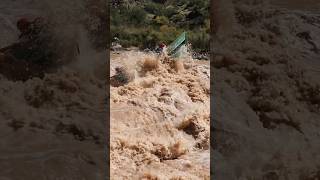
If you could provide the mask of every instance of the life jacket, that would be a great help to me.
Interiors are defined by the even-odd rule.
[[[159,47],[162,49],[166,46],[164,43],[160,43]]]

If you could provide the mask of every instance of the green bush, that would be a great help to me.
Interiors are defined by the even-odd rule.
[[[210,35],[203,30],[202,31],[196,32],[190,31],[192,32],[188,32],[189,41],[192,45],[193,49],[198,52],[203,51],[209,51],[210,47]]]
[[[164,9],[163,5],[160,5],[156,3],[151,2],[147,2],[144,6],[145,11],[152,14],[160,16],[160,15],[164,15]]]
[[[161,26],[162,25],[168,25],[169,23],[169,19],[167,17],[163,16],[158,16],[154,19],[155,23],[156,24]]]
[[[115,9],[111,9],[111,12],[110,21],[113,26],[117,26],[121,24],[124,18],[123,18],[119,12],[119,10]]]
[[[139,7],[133,6],[135,7],[131,7],[128,11],[125,11],[125,17],[127,17],[127,23],[129,24],[142,25],[145,21],[147,14],[145,10]]]
[[[137,3],[131,3],[131,1],[127,1],[124,4],[117,7],[111,8],[111,37],[117,36],[120,40],[120,43],[125,47],[135,46],[142,48],[153,48],[160,42],[164,42],[168,44],[175,40],[180,33],[187,30],[189,42],[191,42],[195,51],[209,51],[209,39],[210,25],[208,8],[209,0],[167,0],[156,2],[152,0],[145,0]]]

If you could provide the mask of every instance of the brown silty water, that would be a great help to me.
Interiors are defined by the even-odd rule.
[[[47,73],[44,78],[31,78],[25,81],[12,81],[0,73],[0,135],[1,139],[0,148],[0,179],[12,179],[16,180],[35,179],[66,179],[70,180],[89,179],[104,179],[106,167],[105,154],[105,106],[104,102],[105,96],[105,74],[103,69],[106,58],[105,52],[96,52],[91,46],[88,38],[85,34],[77,39],[81,53],[74,62],[58,69],[56,73]],[[82,1],[45,1],[23,0],[19,1],[3,0],[0,4],[0,22],[1,26],[0,47],[5,47],[15,42],[19,34],[15,26],[17,19],[24,17],[36,17],[53,11],[69,18],[75,17],[72,11],[85,14],[79,7],[83,7]],[[55,18],[58,14],[50,14]],[[75,21],[68,21],[72,25]],[[36,8],[42,4],[42,8]],[[61,30],[68,30],[67,27]]]
[[[215,141],[211,157],[214,165],[213,170],[216,179],[281,179],[300,180],[319,179],[319,143],[320,95],[319,91],[320,65],[320,36],[320,11],[312,9],[317,7],[317,1],[273,1],[272,6],[262,0],[237,0],[231,1],[223,0],[219,17],[216,22],[220,25],[221,30],[217,34],[217,40],[213,43],[214,50],[220,53],[214,53],[211,69],[215,74],[212,86],[213,100],[211,104],[214,108],[212,114],[212,137]],[[230,18],[230,23],[220,23],[225,19]],[[234,11],[222,11],[227,6]],[[223,30],[235,27],[227,33]]]
[[[319,11],[320,9],[320,1],[316,0],[271,0],[271,4],[284,8],[295,10],[316,11]]]
[[[111,179],[177,179],[181,178],[186,179],[209,179],[209,164],[210,160],[209,147],[210,124],[209,97],[210,88],[209,83],[210,74],[209,63],[207,62],[198,63],[198,61],[186,60],[175,63],[171,60],[159,58],[155,55],[151,54],[147,54],[137,51],[124,51],[119,54],[111,53],[111,74],[114,78],[116,67],[126,67],[124,76],[130,76],[130,83],[116,87],[111,87],[110,107],[111,119],[110,139],[111,153]]]

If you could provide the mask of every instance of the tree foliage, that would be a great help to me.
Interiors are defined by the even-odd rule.
[[[209,50],[208,43],[209,45],[209,35],[208,35],[210,26],[209,22],[209,0],[113,0],[111,6],[111,30],[112,36],[117,36],[124,46],[137,46],[143,48],[152,48],[161,41],[168,43],[172,42],[182,31],[187,31],[189,35],[189,39],[195,49],[199,49],[199,51],[204,51]]]

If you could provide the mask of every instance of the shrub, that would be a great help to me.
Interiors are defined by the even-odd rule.
[[[156,3],[151,2],[147,2],[144,6],[145,11],[152,14],[159,16],[164,15],[165,10],[164,6]]]
[[[159,3],[152,0],[145,0],[143,3],[128,1],[110,9],[111,15],[111,38],[117,36],[120,40],[121,45],[125,47],[134,46],[142,48],[153,48],[160,42],[164,42],[168,44],[175,40],[180,33],[187,30],[188,34],[189,42],[191,42],[195,51],[209,51],[210,27],[208,11],[208,0],[182,0],[170,1],[164,0]]]
[[[144,24],[147,14],[143,8],[135,6],[134,6],[130,8],[126,11],[123,12],[125,12],[124,14],[127,19],[127,23],[130,24],[136,25],[140,25]]]
[[[157,16],[154,21],[155,21],[156,24],[161,25],[168,25],[169,23],[169,19],[167,17],[163,16]]]
[[[210,47],[210,35],[207,33],[206,33],[204,29],[203,29],[198,32],[192,31],[191,31],[187,34],[189,34],[189,41],[192,45],[193,49],[196,51],[209,51]]]

